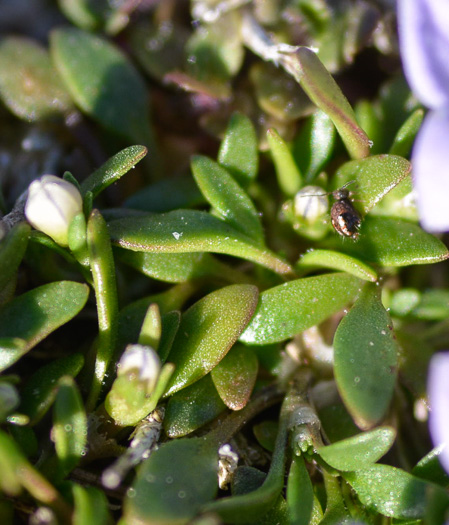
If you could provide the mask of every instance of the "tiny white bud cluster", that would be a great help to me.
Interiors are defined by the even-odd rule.
[[[74,185],[67,181],[52,175],[45,175],[40,178],[32,182],[28,190],[28,196],[25,208],[25,215],[27,220],[35,229],[39,230],[53,238],[53,240],[62,246],[68,246],[68,231],[70,223],[75,216],[82,211],[82,198],[80,193]]]
[[[152,347],[138,344],[134,344],[127,346],[120,360],[117,371],[117,376],[130,375],[134,375],[141,382],[146,383],[146,391],[149,395],[155,388],[161,368],[160,358]]]
[[[294,212],[296,217],[300,217],[309,223],[313,223],[322,216],[327,213],[329,206],[328,196],[326,195],[321,187],[309,185],[304,187],[295,195],[294,202]]]

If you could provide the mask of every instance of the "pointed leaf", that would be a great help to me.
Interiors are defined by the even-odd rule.
[[[82,182],[81,187],[82,193],[92,192],[93,199],[106,188],[118,180],[135,166],[138,162],[144,158],[148,151],[145,146],[136,145],[127,148],[121,151],[106,161],[105,163]]]
[[[240,410],[246,405],[251,395],[256,380],[258,369],[258,360],[254,351],[249,347],[245,347],[242,345],[235,345],[211,372],[211,376],[218,393],[226,406],[233,410]]]
[[[267,138],[276,171],[279,186],[285,195],[292,197],[298,192],[302,185],[302,176],[290,150],[286,143],[275,129],[269,129],[267,132]]]
[[[50,47],[53,60],[67,88],[78,106],[88,115],[97,121],[108,130],[117,134],[134,143],[141,143],[152,147],[152,134],[149,124],[148,92],[144,82],[139,73],[120,50],[102,37],[71,27],[53,30],[50,39]]]
[[[313,487],[304,461],[303,457],[294,456],[292,462],[289,473],[287,488],[287,502],[292,523],[296,525],[309,525],[312,514],[314,499]]]
[[[165,395],[169,395],[193,383],[211,371],[226,354],[235,342],[247,324],[254,312],[258,297],[258,291],[256,287],[251,285],[232,285],[220,289],[207,295],[192,306],[183,314],[180,326],[167,361],[175,364],[176,368]]]
[[[70,320],[78,314],[87,301],[89,290],[86,285],[69,281],[61,281],[44,285],[34,289],[16,298],[3,307],[0,313],[0,338],[10,338],[19,337],[26,342],[26,349],[29,350],[49,334]]]
[[[391,402],[396,381],[398,346],[395,339],[391,318],[383,306],[379,297],[379,289],[373,285],[368,285],[347,315],[341,320],[334,337],[334,362],[335,378],[342,398],[348,410],[359,427],[365,429],[371,428],[384,418]]]
[[[411,148],[424,118],[424,109],[417,109],[406,120],[397,133],[391,146],[389,153],[393,155],[399,155],[403,157],[406,157],[410,155]]]
[[[245,188],[256,178],[258,169],[258,143],[256,133],[253,125],[250,119],[241,113],[236,112],[232,116],[219,150],[218,157],[219,164],[225,168],[235,179],[242,188]]]
[[[323,321],[343,308],[346,304],[354,299],[358,293],[361,285],[360,280],[347,274],[339,273],[333,273],[324,275],[295,280],[267,290],[261,293],[259,302],[254,316],[239,339],[248,344],[262,345],[285,340]]]
[[[39,43],[27,38],[10,36],[2,39],[0,46],[0,96],[8,108],[17,116],[28,121],[36,121],[56,116],[60,116],[72,108],[71,98],[53,66],[47,51]]]
[[[251,239],[228,225],[223,221],[205,212],[193,210],[178,210],[158,215],[115,220],[109,223],[109,229],[111,237],[114,243],[127,249],[144,252],[171,253],[202,252],[212,252],[229,254],[252,261],[269,268],[280,274],[287,274],[291,272],[291,267],[281,259],[267,249],[263,250],[255,246]]]
[[[353,180],[355,181],[354,192],[356,199],[361,201],[361,205],[365,214],[369,212],[384,196],[404,179],[411,172],[411,166],[410,162],[403,158],[395,155],[378,155],[361,160],[357,160],[345,163],[337,172],[333,181],[333,188],[337,189],[346,183]]]
[[[347,253],[360,259],[386,266],[405,266],[419,264],[429,264],[439,262],[449,258],[449,250],[438,238],[422,230],[418,225],[405,220],[376,216],[367,216],[362,222],[360,236],[357,241],[352,243],[346,242],[336,236],[329,244],[333,244],[336,249]]]
[[[341,471],[353,471],[363,469],[376,462],[389,451],[392,445],[396,436],[395,430],[390,427],[380,427],[369,432],[365,432],[344,440],[326,446],[318,447],[317,452],[321,458],[332,467]]]
[[[197,155],[192,158],[191,166],[194,177],[200,189],[215,211],[223,220],[237,230],[245,234],[252,239],[259,245],[263,245],[263,233],[258,213],[251,200],[246,193],[226,170],[209,158]]]
[[[352,158],[362,158],[369,155],[369,140],[365,133],[357,124],[354,113],[349,103],[332,77],[321,62],[315,52],[306,47],[300,47],[295,54],[286,55],[283,62],[285,67],[296,79],[312,101],[331,118]]]
[[[124,501],[124,517],[127,523],[140,523],[164,525],[178,525],[187,524],[198,512],[201,506],[214,498],[218,489],[217,475],[218,459],[216,448],[202,438],[192,438],[188,439],[177,439],[161,445],[140,467],[136,478]]]

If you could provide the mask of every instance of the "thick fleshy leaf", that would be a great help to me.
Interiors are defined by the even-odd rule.
[[[446,246],[436,237],[422,230],[418,225],[405,220],[376,216],[367,216],[362,222],[360,236],[356,242],[343,241],[340,237],[335,236],[331,244],[338,250],[348,253],[360,259],[386,266],[404,266],[420,264],[429,264],[446,260],[449,256],[449,252]]]
[[[365,214],[369,212],[383,197],[406,177],[411,172],[411,165],[405,158],[394,155],[378,155],[364,159],[352,161],[344,164],[337,172],[333,180],[333,188],[336,189],[348,182],[354,180],[354,192],[356,199],[361,201],[361,206]]]
[[[160,446],[141,466],[132,487],[128,492],[124,502],[124,517],[127,523],[169,525],[180,525],[187,524],[197,513],[202,505],[214,498],[218,489],[217,475],[218,461],[218,454],[215,446],[202,438],[190,438],[173,440]]]
[[[356,297],[360,289],[361,281],[353,276],[341,273],[334,273],[295,280],[267,290],[261,293],[259,303],[254,316],[240,338],[244,343],[259,345],[282,341],[295,335],[310,327],[320,323],[335,313],[339,311]]]
[[[258,360],[254,351],[249,347],[245,347],[242,345],[235,345],[211,372],[212,379],[219,394],[226,406],[233,410],[240,410],[246,405],[251,395],[256,380],[258,369]]]
[[[26,384],[22,392],[22,402],[19,408],[19,411],[29,416],[31,425],[38,422],[48,410],[52,404],[56,396],[58,387],[58,381],[64,376],[68,376],[75,377],[80,371],[84,364],[84,357],[80,354],[73,354],[73,355],[61,358],[42,367],[37,370]]]
[[[284,66],[296,79],[313,102],[331,118],[352,158],[362,158],[369,155],[369,140],[365,133],[357,124],[354,113],[349,103],[332,77],[321,62],[315,52],[306,47],[301,47],[293,54],[286,55],[283,61]]]
[[[176,393],[170,398],[167,404],[164,421],[164,429],[167,435],[171,438],[181,437],[190,433],[216,418],[226,407],[219,395],[209,374],[200,380]]]
[[[9,283],[13,280],[24,255],[28,242],[30,227],[27,223],[20,223],[12,228],[5,238],[1,240],[0,245],[0,305],[3,299],[5,299],[1,293]]]
[[[109,223],[109,229],[111,237],[114,243],[129,250],[144,252],[171,253],[206,252],[222,253],[239,257],[252,261],[269,268],[280,274],[287,274],[291,272],[291,267],[285,262],[267,249],[263,250],[256,246],[250,238],[236,230],[219,219],[205,212],[193,210],[178,210],[158,215],[115,220]]]
[[[61,478],[68,474],[77,464],[84,454],[87,441],[87,419],[81,396],[72,377],[68,376],[64,376],[58,382],[58,389],[54,406],[54,422],[52,434],[61,469],[60,474]]]
[[[176,368],[165,395],[169,395],[193,383],[205,375],[217,365],[230,349],[242,332],[255,310],[258,298],[258,291],[256,287],[251,285],[232,285],[220,289],[207,295],[192,306],[184,313],[171,351],[168,357],[168,361],[175,364]]]
[[[92,192],[93,199],[106,188],[118,180],[135,166],[138,162],[144,158],[148,151],[145,146],[136,145],[127,148],[121,151],[109,159],[99,168],[81,183],[81,189],[84,195],[88,191]]]
[[[446,488],[449,487],[449,475],[443,468],[440,459],[441,454],[446,445],[444,444],[433,449],[417,463],[412,470],[412,474],[418,477],[442,486]]]
[[[378,278],[377,274],[374,269],[359,260],[342,253],[335,251],[316,249],[318,250],[310,250],[303,254],[296,265],[296,268],[300,271],[309,271],[318,268],[327,268],[335,270],[344,271],[357,277],[364,280],[375,282]]]
[[[197,183],[203,194],[213,208],[213,211],[223,220],[237,230],[254,240],[257,245],[263,245],[263,233],[257,210],[247,194],[227,171],[226,169],[207,157],[197,155],[193,157],[191,164],[192,172]]]
[[[97,525],[107,525],[112,522],[110,514],[108,501],[104,492],[97,488],[90,486],[83,486],[73,483],[71,490],[74,502],[73,521],[73,525],[85,525],[89,523]]]
[[[278,423],[275,421],[261,421],[263,422],[253,425],[253,431],[254,435],[257,440],[262,447],[271,452],[273,452],[275,445],[276,436],[278,431]]]
[[[317,110],[309,118],[294,141],[292,150],[296,163],[304,175],[306,181],[310,183],[323,168],[330,157],[334,147],[336,134],[334,125],[328,115],[322,111]]]
[[[2,355],[2,364],[7,367],[17,360],[23,353],[29,350],[55,330],[69,321],[78,314],[85,304],[89,294],[88,286],[79,283],[68,281],[61,281],[44,285],[34,289],[16,298],[3,307],[0,313],[0,339],[15,338],[19,337],[24,343],[8,345],[14,355],[11,359]]]
[[[424,109],[417,109],[410,115],[398,131],[390,148],[389,154],[394,155],[399,155],[403,157],[409,157],[413,143],[424,119]]]
[[[286,143],[275,129],[269,129],[267,132],[267,138],[274,164],[275,165],[278,184],[284,194],[290,197],[294,196],[299,190],[302,184],[302,176],[297,165],[296,164],[291,151]]]
[[[395,339],[391,318],[383,306],[379,296],[379,289],[374,285],[368,285],[350,311],[341,321],[334,336],[334,365],[335,377],[342,399],[358,426],[363,429],[370,429],[384,418],[391,402],[396,380],[398,355],[398,346]]]
[[[291,521],[290,523],[295,523],[295,525],[309,525],[311,521],[314,499],[313,487],[303,457],[294,456],[291,465],[288,478],[287,491],[287,503],[289,510]]]
[[[94,377],[88,400],[88,409],[93,409],[105,377],[109,370],[116,347],[118,324],[118,301],[115,268],[109,236],[106,223],[98,210],[93,210],[89,218],[87,228],[87,243],[96,299],[99,330],[98,340],[96,344],[96,353]]]
[[[255,129],[250,119],[246,116],[237,112],[232,115],[224,137],[220,145],[218,156],[218,162],[222,166],[231,174],[242,188],[245,188],[256,178],[258,169],[258,143]]]
[[[162,327],[162,321],[159,306],[155,303],[149,305],[147,312],[143,321],[138,340],[138,344],[152,347],[156,352],[158,349],[161,337]]]
[[[39,43],[27,38],[9,36],[0,42],[0,96],[9,109],[17,116],[28,121],[36,121],[62,115],[72,108],[72,101],[61,80],[53,67],[47,51]]]
[[[52,58],[66,86],[76,103],[83,111],[110,131],[134,143],[142,143],[148,147],[154,146],[149,121],[148,91],[139,73],[120,50],[102,37],[71,27],[67,27],[52,31],[50,39]]]
[[[400,469],[387,465],[378,464],[363,470],[344,473],[343,476],[353,487],[362,503],[374,511],[389,517],[399,518],[418,519],[424,517],[426,509],[427,497],[430,490],[435,489],[449,504],[449,498],[442,488],[415,477]]]
[[[352,471],[364,469],[377,461],[388,452],[392,445],[396,435],[395,429],[388,427],[380,427],[369,432],[365,432],[344,440],[326,446],[318,447],[317,452],[321,458],[332,467],[341,471]]]

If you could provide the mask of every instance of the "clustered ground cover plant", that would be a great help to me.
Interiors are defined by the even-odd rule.
[[[439,147],[440,170],[447,170],[446,150],[427,133],[436,114],[446,117],[446,94],[432,106],[422,89],[414,98],[401,70],[395,1],[383,0],[145,0],[141,1],[37,0],[31,3],[0,1],[0,169],[2,218],[0,224],[0,523],[162,525],[400,523],[443,524],[449,517],[449,477],[440,464],[449,465],[441,440],[447,439],[447,357],[439,351],[449,348],[449,287],[444,234],[434,235],[419,226],[436,215],[426,192],[421,223],[412,184],[410,154],[417,134],[422,148],[415,151],[420,188],[426,183],[422,149]],[[435,402],[433,446],[428,425],[428,391]],[[336,190],[347,188],[346,215],[337,218],[335,204],[343,204]],[[445,86],[444,59],[434,70]],[[419,101],[433,108],[419,133],[426,112]],[[438,185],[441,178],[433,172],[428,181]]]

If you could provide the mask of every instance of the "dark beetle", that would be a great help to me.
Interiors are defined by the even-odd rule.
[[[361,218],[349,198],[349,191],[345,188],[349,183],[341,188],[333,192],[332,195],[336,202],[333,205],[331,209],[331,221],[332,225],[337,232],[338,233],[343,236],[357,239],[359,235],[358,229],[359,229],[361,222]]]

